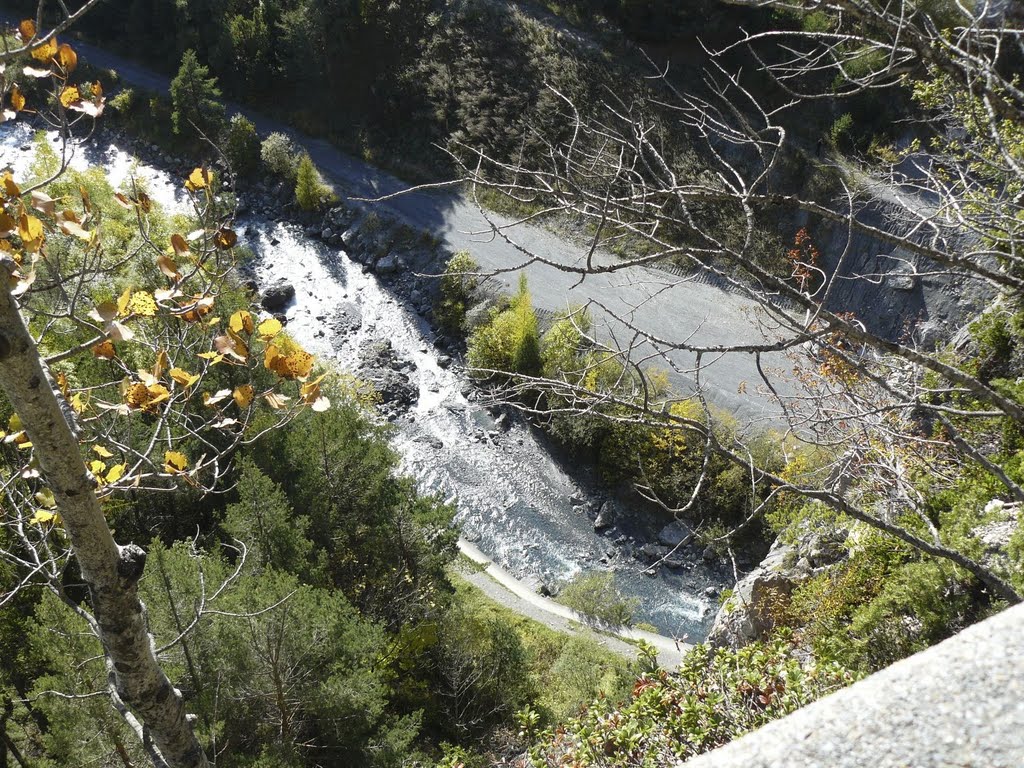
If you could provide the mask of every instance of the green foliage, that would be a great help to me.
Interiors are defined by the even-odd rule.
[[[438,644],[431,650],[435,661],[439,711],[438,724],[453,736],[464,739],[471,734],[480,734],[494,725],[511,719],[512,714],[533,700],[536,695],[529,672],[528,657],[522,641],[512,625],[501,618],[481,619],[465,612],[453,611],[446,616],[440,627]]]
[[[588,637],[572,636],[556,631],[492,602],[479,591],[460,580],[456,582],[458,604],[462,613],[479,623],[501,621],[513,627],[520,638],[527,656],[529,685],[536,695],[529,703],[530,719],[546,723],[557,723],[577,713],[582,705],[599,696],[619,702],[625,696],[636,673],[635,666],[621,656],[606,649],[596,640]]]
[[[194,50],[189,49],[183,54],[178,71],[170,86],[170,92],[173,109],[171,117],[175,133],[193,135],[197,132],[212,140],[216,139],[220,134],[225,120],[225,107],[220,101],[221,91],[217,86],[217,78],[210,76],[208,67],[201,65]]]
[[[260,569],[273,568],[283,572],[292,571],[300,574],[306,572],[312,544],[308,537],[309,520],[307,516],[294,514],[281,488],[266,477],[251,461],[247,460],[241,464],[237,486],[238,502],[227,506],[222,526],[225,532],[234,539],[245,543],[248,548],[249,563]]]
[[[259,137],[254,125],[244,116],[236,113],[229,122],[221,139],[221,146],[233,172],[242,177],[253,177],[258,170],[261,157],[261,147]]]
[[[440,295],[434,309],[434,319],[442,329],[450,333],[457,333],[461,331],[467,309],[473,300],[479,281],[473,273],[479,272],[480,267],[468,251],[459,251],[452,256],[446,265],[445,272],[440,281]]]
[[[558,596],[558,601],[599,625],[614,627],[631,626],[638,602],[635,598],[625,599],[615,585],[613,574],[608,572],[580,573],[562,589]]]
[[[541,343],[542,372],[545,377],[554,379],[563,378],[571,382],[581,380],[587,365],[591,361],[585,353],[585,336],[590,330],[592,323],[590,313],[584,310],[574,309],[554,323],[543,336]]]
[[[659,768],[713,749],[854,681],[852,675],[837,664],[810,659],[801,660],[787,637],[757,644],[735,651],[698,646],[687,654],[677,672],[659,671],[639,677],[630,699],[621,705],[599,697],[584,713],[556,729],[545,732],[529,752],[533,765],[586,765],[598,768]]]
[[[283,179],[288,182],[294,181],[297,175],[299,162],[299,155],[291,141],[285,134],[274,132],[262,141],[260,148],[260,157],[265,167],[270,173]]]
[[[307,211],[314,211],[322,208],[328,203],[336,201],[333,191],[324,181],[308,154],[303,154],[299,161],[296,174],[295,198],[300,208]]]
[[[442,610],[450,587],[444,568],[455,557],[457,533],[451,526],[453,509],[430,497],[420,497],[410,479],[396,477],[397,456],[387,443],[388,430],[376,424],[358,408],[331,394],[332,408],[324,413],[305,412],[285,431],[266,442],[256,460],[263,472],[281,487],[295,510],[306,510],[310,519],[309,535],[320,570],[315,582],[337,588],[366,616],[382,622],[391,630],[431,618]]]
[[[841,151],[847,151],[853,148],[853,139],[852,135],[854,123],[853,116],[848,112],[843,114],[832,123],[829,132],[829,141],[832,147]]]
[[[471,367],[483,371],[495,371],[534,376],[540,374],[542,368],[538,322],[532,306],[525,275],[520,275],[519,291],[512,299],[507,309],[494,311],[488,323],[478,328],[469,338],[467,348],[467,359]]]

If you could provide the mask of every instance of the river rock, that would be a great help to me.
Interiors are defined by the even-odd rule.
[[[360,377],[370,382],[378,392],[383,410],[390,414],[407,409],[417,401],[419,392],[418,387],[411,382],[410,378],[403,370],[403,361],[400,361],[390,341],[385,339],[371,344],[363,350],[361,364],[358,372]]]
[[[376,271],[381,274],[390,274],[399,270],[399,260],[395,257],[391,255],[387,255],[382,258],[376,263],[375,268]]]
[[[335,345],[344,340],[344,337],[359,329],[362,324],[362,314],[357,304],[350,302],[341,302],[337,306],[333,315],[328,322],[329,328],[333,338]]]
[[[603,503],[593,524],[595,532],[607,529],[613,526],[620,517],[620,511],[617,503],[613,500],[609,500]]]
[[[346,248],[354,248],[357,243],[358,235],[359,233],[357,227],[350,227],[341,234],[341,241]]]
[[[673,548],[684,545],[690,542],[694,535],[693,529],[683,521],[676,520],[662,528],[658,535],[658,540],[662,545]]]
[[[269,312],[275,312],[284,310],[287,306],[295,297],[295,290],[292,284],[283,279],[279,279],[264,289],[261,299],[262,306]]]
[[[645,561],[653,563],[662,559],[670,553],[670,547],[658,544],[650,543],[645,545],[641,548],[640,553]]]

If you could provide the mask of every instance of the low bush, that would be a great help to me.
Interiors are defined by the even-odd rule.
[[[467,309],[473,300],[479,281],[475,274],[480,268],[468,251],[459,251],[450,258],[446,266],[445,272],[440,281],[440,296],[434,308],[434,319],[441,328],[450,333],[461,332]]]
[[[287,136],[276,131],[262,141],[260,148],[260,157],[267,170],[272,174],[288,181],[294,181],[297,175],[300,158],[291,141]]]
[[[606,572],[596,572],[577,576],[559,594],[558,601],[597,624],[615,627],[632,625],[638,602],[635,598],[625,598],[616,587],[613,574]]]

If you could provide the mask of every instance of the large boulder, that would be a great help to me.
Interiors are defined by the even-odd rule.
[[[799,567],[797,551],[794,546],[776,541],[766,557],[754,570],[737,583],[730,596],[719,610],[707,640],[708,644],[717,647],[739,648],[766,637],[775,627],[780,611],[789,603],[793,589],[810,576],[810,571]]]
[[[806,531],[789,544],[777,539],[767,555],[757,567],[737,583],[730,596],[719,610],[707,640],[710,645],[737,649],[756,641],[764,639],[776,628],[779,617],[784,614],[795,588],[802,583],[846,556],[847,551],[844,545],[848,532],[842,528],[829,531]]]
[[[284,279],[279,279],[265,288],[261,297],[261,304],[268,311],[272,313],[283,311],[287,306],[295,298],[295,290],[293,285]]]
[[[594,530],[599,531],[612,527],[618,521],[621,516],[618,508],[618,504],[613,500],[608,500],[601,506],[598,514],[593,524]]]
[[[683,521],[676,520],[662,528],[658,535],[658,541],[664,546],[674,548],[688,544],[693,538],[695,534],[692,528]]]
[[[381,340],[368,345],[362,352],[360,365],[358,371],[359,377],[372,384],[379,396],[382,410],[392,413],[405,411],[419,399],[419,389],[407,373],[416,367],[409,361],[401,361],[389,340]]]

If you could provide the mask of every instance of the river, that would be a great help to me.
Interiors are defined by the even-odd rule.
[[[651,535],[635,515],[609,535],[596,533],[585,509],[591,483],[561,464],[526,424],[514,419],[500,426],[490,411],[470,401],[465,377],[456,367],[442,368],[429,325],[344,252],[308,237],[294,224],[243,218],[236,227],[256,256],[256,275],[262,284],[284,278],[296,288],[296,299],[287,309],[287,331],[311,351],[352,371],[358,362],[361,348],[380,339],[389,340],[420,396],[408,412],[396,419],[393,446],[402,456],[402,469],[414,477],[422,491],[437,493],[455,505],[463,536],[488,556],[527,583],[559,584],[586,570],[613,570],[620,592],[637,600],[636,620],[649,623],[667,636],[702,639],[710,627],[717,601],[705,595],[706,586],[725,583],[719,567],[699,560],[676,570],[662,567],[654,571],[632,555],[632,545]],[[131,172],[145,181],[151,197],[168,210],[182,209],[185,197],[179,180],[158,169],[136,161],[124,151],[112,146],[77,148],[71,164],[80,169],[90,162],[103,164],[113,185],[121,184]],[[0,161],[22,175],[29,164],[31,133],[24,123],[0,127]],[[329,322],[343,305],[359,317],[350,333],[342,335],[326,332]]]

